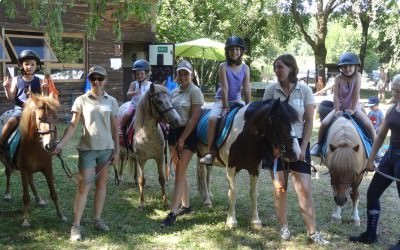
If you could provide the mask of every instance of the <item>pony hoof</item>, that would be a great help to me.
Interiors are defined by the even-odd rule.
[[[139,205],[138,210],[143,212],[144,210],[144,205]]]
[[[61,221],[66,222],[67,221],[67,217],[63,215],[60,217],[60,219]]]
[[[354,226],[355,226],[359,227],[360,225],[360,220],[354,220],[353,222]]]
[[[22,224],[21,226],[24,228],[29,228],[30,226],[30,222],[29,224],[28,220],[25,219]]]
[[[4,195],[3,199],[6,201],[10,201],[11,199],[11,195],[12,194],[8,193]]]
[[[331,218],[331,222],[337,224],[341,224],[341,218],[333,217]]]
[[[39,200],[38,202],[37,200],[37,206],[42,207],[43,207],[47,206],[47,202],[43,200]]]
[[[262,229],[262,225],[261,221],[257,221],[259,222],[255,222],[251,223],[251,228],[254,230],[261,230]]]
[[[228,219],[226,223],[226,225],[229,229],[233,229],[237,227],[237,221],[233,219]]]
[[[203,205],[208,208],[212,208],[212,202],[211,201],[209,202],[203,202]]]

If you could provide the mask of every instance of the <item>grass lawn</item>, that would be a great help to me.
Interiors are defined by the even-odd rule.
[[[44,208],[36,207],[33,197],[30,212],[32,228],[22,230],[22,195],[19,172],[14,173],[12,180],[12,199],[9,203],[0,199],[0,249],[386,249],[398,241],[400,234],[399,200],[395,185],[391,185],[382,197],[382,212],[379,227],[379,242],[371,246],[350,243],[347,239],[349,235],[355,235],[365,230],[366,224],[365,208],[366,204],[366,191],[373,174],[369,173],[361,183],[359,208],[361,220],[361,227],[352,226],[350,219],[351,207],[349,202],[344,206],[342,216],[343,224],[336,224],[329,222],[334,205],[330,182],[326,167],[320,165],[318,160],[314,158],[314,164],[319,172],[313,175],[313,194],[317,216],[318,227],[331,243],[325,247],[310,245],[307,240],[306,230],[297,205],[297,199],[291,182],[289,183],[288,212],[289,227],[292,233],[292,240],[288,242],[280,241],[279,228],[273,204],[272,182],[267,171],[262,171],[259,179],[258,188],[259,215],[265,226],[260,231],[252,231],[249,226],[250,207],[249,192],[249,179],[246,171],[239,172],[237,179],[238,192],[237,209],[238,228],[231,230],[224,226],[228,204],[225,169],[214,168],[212,182],[213,198],[214,205],[212,209],[203,207],[197,191],[195,156],[189,169],[188,176],[191,192],[191,202],[195,212],[178,218],[175,226],[163,230],[158,227],[168,213],[168,209],[163,207],[156,168],[153,161],[147,163],[145,171],[146,180],[145,195],[146,202],[144,211],[139,210],[138,187],[123,181],[120,186],[115,186],[112,168],[109,169],[109,185],[103,217],[112,229],[107,233],[99,233],[93,230],[91,223],[93,204],[93,195],[91,191],[82,222],[85,230],[86,241],[74,243],[69,242],[69,233],[72,221],[73,202],[76,184],[67,178],[58,159],[54,158],[55,183],[64,212],[68,219],[66,223],[59,221],[48,193],[46,182],[41,174],[36,174],[35,179],[40,193],[49,204]],[[77,171],[77,153],[75,149],[78,139],[78,132],[64,151],[63,154],[73,172]],[[5,173],[0,171],[0,194],[5,191]],[[174,181],[170,179],[167,188],[170,200]],[[61,135],[66,124],[60,123],[58,127]],[[314,143],[318,127],[317,123],[313,133]]]

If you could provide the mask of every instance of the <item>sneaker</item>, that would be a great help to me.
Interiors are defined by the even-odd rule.
[[[70,239],[70,241],[78,241],[82,240],[82,235],[81,228],[82,227],[73,225],[71,228]]]
[[[180,216],[186,214],[188,214],[192,212],[192,208],[191,206],[187,207],[185,207],[181,205],[180,206],[176,214],[176,216]]]
[[[101,219],[95,219],[93,222],[94,229],[97,229],[95,230],[105,232],[110,230],[109,226]]]
[[[319,143],[315,143],[310,150],[310,154],[313,156],[320,156],[321,150],[321,145]]]
[[[208,153],[206,155],[201,158],[200,157],[200,161],[199,159],[200,163],[207,165],[212,165],[214,160],[214,156],[213,158],[212,154]]]
[[[285,225],[281,227],[280,232],[280,236],[282,240],[286,241],[290,240],[291,236],[291,234],[289,230],[287,225]]]
[[[172,212],[170,212],[161,224],[160,227],[163,228],[170,226],[172,226],[176,221],[176,214]]]
[[[330,243],[330,242],[324,239],[320,232],[315,232],[314,234],[310,235],[309,236],[309,240],[313,243],[314,243],[318,245],[326,245]]]
[[[371,237],[371,236],[366,233],[368,232],[364,232],[358,236],[353,236],[349,237],[349,240],[353,242],[358,242],[366,244],[371,244],[377,241],[376,237],[377,239],[376,235],[375,237]]]

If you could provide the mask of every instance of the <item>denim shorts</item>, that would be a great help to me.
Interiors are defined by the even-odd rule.
[[[100,166],[104,164],[109,160],[113,153],[113,149],[106,149],[104,150],[78,150],[79,153],[78,168],[82,169],[83,168],[93,168],[97,166]]]

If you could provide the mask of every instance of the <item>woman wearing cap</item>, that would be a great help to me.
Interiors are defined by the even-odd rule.
[[[320,126],[318,136],[318,142],[314,144],[310,152],[314,156],[318,156],[321,152],[321,146],[327,129],[334,118],[341,115],[345,112],[349,114],[359,122],[362,127],[366,129],[369,137],[374,141],[376,136],[375,131],[367,115],[361,111],[361,106],[359,102],[360,97],[361,79],[361,75],[358,71],[360,68],[360,61],[358,56],[354,53],[346,52],[340,56],[338,67],[339,74],[335,77],[334,94],[334,108],[323,120]]]
[[[241,97],[241,90],[243,87],[245,102],[247,105],[251,100],[250,77],[250,72],[249,68],[242,60],[245,49],[245,43],[240,37],[232,36],[226,40],[225,47],[225,51],[226,61],[220,64],[219,69],[219,74],[220,86],[216,94],[214,103],[209,116],[207,136],[208,148],[209,152],[200,159],[201,163],[209,165],[212,165],[215,157],[214,140],[218,118],[224,117],[228,113],[230,105],[237,103],[243,104]]]
[[[127,96],[131,98],[130,106],[124,115],[121,120],[121,127],[122,133],[126,134],[126,127],[129,126],[128,122],[131,121],[135,113],[136,108],[141,96],[143,96],[149,88],[151,83],[148,79],[150,70],[150,65],[146,60],[140,59],[133,63],[132,71],[132,75],[135,80],[131,83],[129,88],[127,92]]]
[[[40,79],[35,74],[40,68],[40,59],[36,52],[29,50],[23,50],[18,57],[18,66],[22,74],[12,79],[8,76],[4,77],[3,87],[4,87],[6,98],[9,100],[14,101],[15,104],[12,115],[3,127],[0,139],[0,148],[3,153],[5,149],[3,144],[17,126],[22,113],[23,105],[28,99],[30,94],[47,94],[48,90],[48,84]]]
[[[204,98],[200,89],[192,83],[192,65],[187,61],[182,61],[178,64],[177,71],[177,81],[179,84],[179,88],[174,89],[171,94],[172,103],[175,108],[181,117],[181,126],[170,131],[168,135],[168,143],[170,147],[170,155],[176,167],[174,188],[173,195],[173,200],[171,205],[170,212],[162,222],[161,227],[172,226],[175,222],[177,216],[192,212],[189,202],[189,193],[186,174],[188,166],[193,155],[195,153],[197,141],[196,132],[196,128],[199,118],[200,118],[201,108],[204,102]]]
[[[92,87],[90,91],[76,98],[72,107],[72,116],[70,124],[66,129],[62,138],[52,153],[57,155],[71,138],[75,132],[79,124],[80,119],[83,118],[83,131],[78,148],[79,157],[78,164],[79,171],[77,191],[74,204],[74,218],[73,225],[71,229],[70,240],[75,241],[82,239],[82,231],[80,223],[85,206],[86,206],[87,196],[93,183],[95,183],[94,208],[93,225],[96,230],[101,231],[107,231],[110,229],[101,218],[104,203],[105,199],[108,173],[108,165],[117,163],[119,159],[118,124],[117,120],[118,104],[115,98],[107,94],[104,89],[107,73],[103,67],[99,66],[95,66],[89,69],[88,76]]]
[[[385,190],[389,187],[396,178],[400,179],[400,75],[396,75],[393,79],[391,88],[393,97],[394,103],[387,111],[379,132],[375,141],[372,147],[371,153],[366,164],[366,169],[369,171],[374,171],[374,160],[386,137],[389,130],[391,131],[390,142],[389,148],[381,160],[378,168],[381,173],[375,173],[370,183],[367,193],[367,230],[358,236],[350,237],[350,241],[368,244],[374,243],[377,239],[377,228],[381,210],[380,203],[380,198]],[[398,180],[396,183],[398,194],[400,197],[400,183]],[[389,249],[400,249],[400,240],[395,246]],[[392,179],[387,177],[394,177]]]

